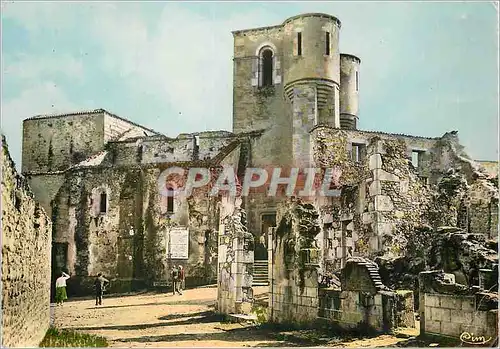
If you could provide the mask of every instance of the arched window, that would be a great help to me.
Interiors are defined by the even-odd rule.
[[[261,66],[260,71],[261,77],[260,79],[262,87],[271,86],[273,85],[273,60],[274,52],[269,48],[265,48],[261,51],[260,58],[260,64]]]
[[[173,213],[174,211],[174,189],[171,187],[167,187],[167,213]]]

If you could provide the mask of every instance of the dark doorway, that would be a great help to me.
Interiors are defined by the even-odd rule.
[[[268,256],[267,250],[268,240],[268,234],[269,228],[276,226],[276,213],[269,213],[267,214],[261,214],[261,231],[255,242],[255,260],[267,260]]]
[[[56,279],[60,276],[62,271],[68,273],[67,262],[68,247],[68,243],[64,242],[63,243],[53,242],[52,245],[52,265],[51,280],[52,278],[51,287],[51,299],[55,302],[55,283]]]

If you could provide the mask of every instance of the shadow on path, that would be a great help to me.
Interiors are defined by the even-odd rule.
[[[158,318],[161,320],[171,320],[183,318],[187,318],[188,319],[175,321],[157,323],[153,323],[130,325],[114,325],[106,326],[84,327],[72,327],[71,330],[88,331],[93,331],[118,330],[123,331],[140,330],[159,327],[182,326],[194,324],[210,323],[212,322],[216,323],[220,322],[221,318],[220,316],[210,311],[203,312],[184,314],[173,314]]]
[[[244,328],[240,329],[228,330],[227,331],[216,333],[188,333],[154,336],[146,336],[116,340],[123,343],[132,342],[145,343],[152,342],[168,342],[191,341],[220,341],[231,342],[254,341],[267,341],[273,336],[269,331],[259,330],[258,332],[253,328]]]
[[[143,306],[148,306],[171,305],[205,305],[210,306],[215,304],[215,301],[210,299],[211,300],[199,300],[201,301],[194,300],[178,301],[156,302],[152,303],[134,304],[123,305],[109,306],[97,306],[86,308],[87,310],[94,309],[104,309],[119,308],[123,308]]]

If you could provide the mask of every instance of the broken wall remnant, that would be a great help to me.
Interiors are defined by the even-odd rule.
[[[441,270],[453,276],[457,283],[470,287],[480,285],[481,270],[483,270],[484,283],[494,288],[497,283],[493,283],[495,270],[498,274],[498,255],[496,246],[489,247],[485,235],[467,233],[456,227],[439,227],[436,231],[430,227],[424,228],[414,231],[409,238],[410,244],[406,255],[398,258],[377,257],[375,260],[380,267],[380,272],[383,282],[392,288],[401,288],[413,290],[417,308],[419,303],[418,274],[427,270]]]
[[[446,274],[441,271],[426,271],[419,274],[420,300],[419,310],[420,316],[420,335],[437,335],[451,337],[469,345],[482,344],[493,346],[498,343],[498,326],[499,322],[498,311],[498,293],[493,293],[476,288],[471,288],[455,283],[453,275]],[[474,343],[473,337],[477,338]]]
[[[254,247],[254,237],[247,229],[246,214],[244,210],[239,207],[241,202],[238,198],[231,213],[231,202],[230,198],[226,197],[222,199],[228,211],[226,211],[219,228],[218,263],[218,279],[217,312],[224,314],[250,314],[254,300],[252,287],[253,279]]]
[[[16,172],[14,164],[10,156],[4,135],[2,135],[2,242],[2,347],[36,347],[42,340],[50,324],[50,311],[51,237],[52,225],[43,208],[34,200],[34,196],[25,179]]]
[[[335,324],[345,330],[355,330],[361,332],[388,332],[397,327],[415,327],[414,316],[413,295],[412,291],[394,291],[382,284],[377,265],[372,261],[360,257],[356,257],[348,260],[341,272],[341,284],[339,289],[325,288],[319,289],[319,308],[318,317]]]
[[[304,203],[299,199],[292,198],[279,207],[277,220],[278,224],[277,228],[273,229],[272,246],[272,265],[270,279],[269,316],[270,322],[281,323],[291,323],[310,326],[317,316],[318,296],[318,282],[319,250],[315,238],[320,230],[318,214],[313,205]]]

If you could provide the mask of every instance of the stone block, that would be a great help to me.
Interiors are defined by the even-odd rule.
[[[374,219],[373,212],[364,212],[362,215],[362,220],[363,224],[368,224],[374,222]]]
[[[394,205],[391,198],[389,196],[383,195],[378,195],[374,197],[374,207],[375,211],[379,211],[384,212],[392,211],[394,209]]]
[[[372,252],[379,251],[380,247],[379,242],[379,237],[377,236],[372,236],[369,241],[370,247],[370,249]]]
[[[452,309],[460,309],[460,308],[462,304],[462,300],[457,296],[440,296],[440,306],[441,308]]]
[[[442,322],[428,319],[425,319],[425,332],[431,333],[435,333],[437,334],[441,333],[441,323]]]
[[[378,181],[372,181],[370,185],[369,186],[369,196],[371,197],[382,194],[381,187],[381,182],[377,180]]]
[[[451,310],[451,322],[458,323],[462,323],[467,325],[471,325],[473,321],[473,313],[471,312],[464,311],[460,309],[458,310]]]
[[[475,297],[468,297],[463,299],[462,300],[461,305],[461,309],[467,312],[474,312],[476,309],[476,302]]]
[[[487,311],[477,311],[473,313],[473,325],[479,327],[485,326],[483,325],[487,323]]]
[[[461,332],[461,325],[457,323],[455,323],[443,321],[442,323],[441,321],[441,332],[439,333],[446,335],[455,337],[460,336]]]
[[[305,287],[305,295],[309,297],[313,297],[317,298],[318,296],[318,290],[317,288],[309,287]]]
[[[409,184],[408,180],[402,180],[400,183],[400,192],[401,194],[405,194],[408,193],[409,185]]]
[[[400,181],[399,177],[384,170],[380,169],[377,169],[373,170],[373,177],[374,181],[385,181],[398,182]]]
[[[375,225],[375,234],[379,236],[392,235],[394,230],[394,224],[390,223],[379,223]]]
[[[313,307],[317,308],[319,305],[319,298],[315,297],[311,298],[310,297],[311,303],[311,307]]]
[[[436,296],[429,294],[424,294],[426,295],[424,297],[426,309],[428,307],[440,307],[440,300],[438,296]]]
[[[380,154],[371,154],[369,158],[369,170],[380,169],[382,168],[382,159]]]

